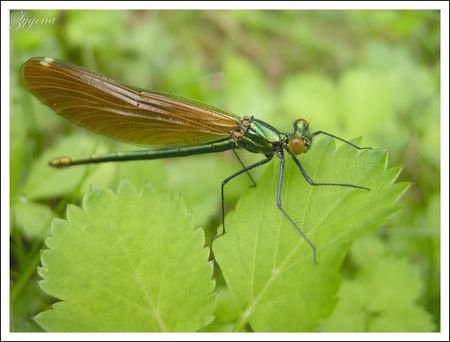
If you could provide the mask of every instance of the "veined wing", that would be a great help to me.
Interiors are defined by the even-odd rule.
[[[44,104],[76,124],[103,135],[125,142],[139,145],[184,146],[201,144],[224,139],[230,136],[230,132],[239,129],[239,118],[232,114],[215,107],[196,101],[158,92],[144,90],[126,85],[97,74],[74,64],[47,57],[37,57],[29,59],[22,67],[21,74],[26,87]]]

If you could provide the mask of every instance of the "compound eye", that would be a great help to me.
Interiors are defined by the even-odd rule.
[[[291,137],[288,142],[288,148],[290,152],[296,155],[301,154],[306,152],[306,150],[305,141],[301,138],[294,136],[295,137]]]
[[[301,118],[299,119],[297,119],[294,123],[294,128],[296,128],[300,126],[304,126],[308,127],[309,126],[309,122],[305,119]]]

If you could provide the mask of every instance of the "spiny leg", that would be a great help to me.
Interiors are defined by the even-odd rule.
[[[360,147],[356,145],[351,142],[339,137],[327,132],[321,131],[316,131],[312,133],[311,132],[311,137],[313,137],[317,135],[322,134],[329,136],[333,138],[341,141],[348,144],[357,149],[360,150],[372,149],[372,147]]]
[[[246,167],[242,160],[239,156],[235,149],[232,150],[232,151],[240,163],[243,168],[245,168]],[[250,179],[253,185],[251,186],[256,186],[256,183],[254,179],[248,170],[247,172],[246,172]]]
[[[231,180],[243,173],[262,165],[268,162],[272,159],[273,155],[270,155],[266,157],[266,158],[248,166],[247,166],[240,170],[234,173],[222,181],[221,188],[221,197],[222,219],[223,229],[222,234],[221,234],[215,237],[216,238],[224,234],[225,232],[225,214],[224,193],[224,188],[227,183]]]
[[[344,183],[317,183],[310,178],[312,177],[309,176],[304,168],[296,157],[295,155],[290,153],[291,156],[294,161],[309,184],[313,186],[335,186],[348,187],[367,190],[371,190],[369,188],[352,184]]]
[[[282,190],[282,186],[284,174],[284,165],[285,161],[283,151],[279,151],[281,152],[277,152],[277,156],[281,159],[280,166],[279,177],[278,181],[277,194],[277,206],[278,208],[288,220],[291,224],[298,232],[310,246],[313,252],[313,262],[317,265],[316,247],[315,246],[302,230],[289,215],[282,206],[281,194]]]

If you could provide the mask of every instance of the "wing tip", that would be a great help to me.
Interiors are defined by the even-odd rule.
[[[22,68],[27,66],[34,65],[38,64],[44,66],[48,66],[56,61],[56,59],[51,57],[42,57],[38,56],[40,57],[33,57],[29,59],[24,63],[23,62]]]
[[[20,69],[20,74],[23,82],[28,89],[29,87],[28,76],[33,75],[36,70],[37,70],[36,67],[40,67],[49,68],[55,63],[56,59],[51,57],[33,57],[29,59],[24,63],[23,63]]]

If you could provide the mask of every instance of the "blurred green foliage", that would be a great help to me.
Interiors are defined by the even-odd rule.
[[[19,29],[11,29],[11,105],[10,128],[11,250],[11,329],[15,331],[41,330],[31,317],[46,309],[54,301],[38,289],[36,270],[43,241],[48,232],[51,218],[64,216],[66,203],[77,203],[90,184],[114,187],[126,176],[139,188],[148,180],[158,189],[181,194],[195,215],[195,224],[204,226],[208,237],[213,236],[220,219],[220,181],[240,167],[231,154],[199,156],[183,159],[82,167],[66,170],[51,170],[45,162],[57,154],[80,155],[101,151],[136,149],[93,134],[70,124],[39,103],[21,86],[20,65],[32,56],[47,56],[68,60],[110,77],[143,88],[159,90],[197,99],[242,115],[254,115],[282,130],[291,131],[292,120],[302,117],[309,119],[313,128],[328,131],[347,138],[362,136],[365,144],[389,150],[391,165],[401,164],[405,167],[400,179],[414,183],[401,202],[404,209],[379,231],[379,242],[392,258],[408,265],[403,268],[417,272],[423,283],[418,297],[413,298],[432,315],[435,326],[439,330],[440,278],[439,225],[440,191],[440,64],[440,16],[438,11],[27,11],[13,13],[11,18],[54,18],[54,24],[37,24]],[[359,254],[352,253],[345,262],[342,271],[348,284],[357,284],[368,265],[355,259]],[[228,188],[226,203],[230,209],[249,184],[247,177],[242,177]],[[234,304],[230,304],[222,281],[218,280],[220,310],[232,317]],[[250,163],[259,157],[242,153],[245,162]],[[336,307],[342,311],[347,299],[341,292],[343,302]],[[217,317],[221,325],[228,324],[226,319]],[[357,286],[369,286],[371,279]],[[327,324],[331,326],[336,317],[332,316]]]

